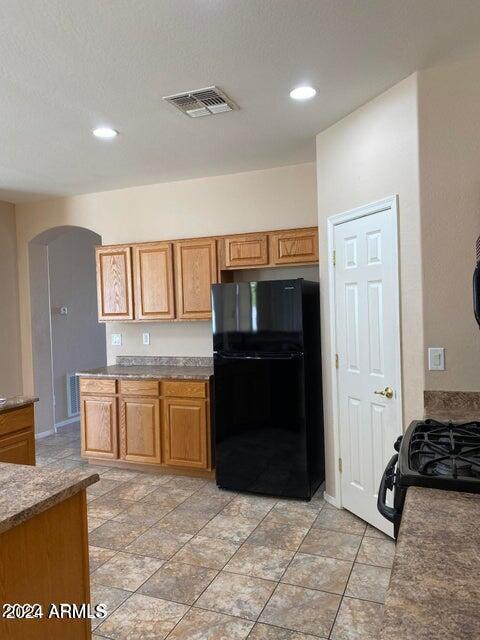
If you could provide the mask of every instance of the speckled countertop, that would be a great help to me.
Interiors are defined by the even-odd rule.
[[[478,640],[480,632],[480,495],[416,487],[408,488],[389,589],[387,594],[381,640]]]
[[[213,366],[207,366],[157,365],[121,365],[117,364],[101,368],[90,370],[77,372],[77,376],[105,378],[113,378],[120,379],[125,378],[148,379],[179,379],[208,380],[213,374]]]
[[[0,404],[0,414],[6,411],[10,410],[24,407],[29,405],[38,401],[38,397],[18,396],[13,397],[9,397],[5,403]]]
[[[424,417],[426,418],[433,419],[444,422],[449,422],[459,423],[473,421],[480,421],[480,411],[466,408],[461,408],[459,409],[431,410],[426,412]]]
[[[16,464],[0,463],[0,533],[4,532],[74,495],[99,480],[98,474],[90,471],[66,471],[62,469],[49,469]]]

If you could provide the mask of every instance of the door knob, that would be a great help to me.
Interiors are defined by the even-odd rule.
[[[386,386],[385,389],[378,391],[374,391],[375,394],[384,396],[388,399],[389,399],[393,398],[394,394],[394,390],[390,387]]]

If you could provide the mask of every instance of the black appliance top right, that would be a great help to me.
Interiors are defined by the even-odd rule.
[[[302,278],[295,279],[217,284],[212,285],[212,318],[214,351],[234,353],[253,352],[263,353],[300,352],[304,351],[304,338],[305,324],[311,321],[304,309],[307,300],[315,296],[318,300],[319,283],[306,281]],[[319,317],[314,319],[319,324]]]
[[[398,471],[398,482],[403,486],[424,486],[433,488],[480,493],[480,422],[475,421],[463,423],[442,422],[431,419],[416,421],[411,423],[401,441],[400,445]]]

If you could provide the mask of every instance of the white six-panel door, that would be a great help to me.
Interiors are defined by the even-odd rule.
[[[335,225],[333,235],[335,255],[334,280],[336,345],[337,363],[338,420],[341,467],[342,502],[344,507],[388,534],[392,534],[392,526],[378,513],[376,504],[379,484],[386,464],[394,452],[393,445],[401,430],[399,405],[400,401],[399,321],[396,220],[391,208]]]

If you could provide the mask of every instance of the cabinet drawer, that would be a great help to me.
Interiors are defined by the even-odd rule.
[[[126,380],[124,379],[119,381],[119,391],[121,395],[128,396],[148,396],[157,397],[159,394],[159,382],[156,380]]]
[[[33,405],[25,407],[0,414],[0,435],[11,433],[24,429],[29,428],[33,431],[34,421],[34,412]]]
[[[116,394],[116,380],[110,379],[84,378],[80,378],[80,392],[83,393],[110,394]]]
[[[206,398],[207,383],[200,381],[175,381],[171,380],[162,382],[162,392],[165,397],[182,397],[186,398],[190,397],[197,398]]]

